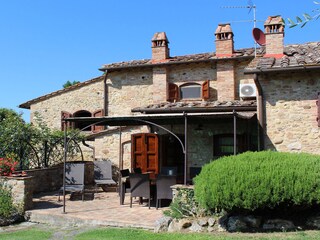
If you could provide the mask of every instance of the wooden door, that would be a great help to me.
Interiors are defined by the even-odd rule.
[[[158,135],[150,133],[141,133],[137,134],[133,134],[131,137],[132,151],[132,169],[137,168],[141,168],[142,172],[149,172],[153,173],[150,176],[151,178],[154,177],[156,176],[154,175],[159,173],[159,162],[158,139]]]

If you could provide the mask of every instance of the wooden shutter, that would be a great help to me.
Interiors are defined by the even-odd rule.
[[[169,83],[168,86],[168,101],[171,102],[178,101],[179,97],[179,88],[176,84],[172,83]]]
[[[202,97],[204,100],[208,100],[210,96],[210,93],[209,80],[208,80],[203,83],[202,84]]]
[[[102,109],[98,110],[92,113],[92,117],[100,117],[104,116],[104,111],[105,110]],[[105,129],[104,126],[99,126],[93,125],[92,127],[92,131],[95,132],[99,132]]]
[[[66,111],[61,111],[61,130],[64,131],[64,121],[62,121],[66,118],[69,118],[73,116],[72,114]],[[67,130],[72,128],[73,127],[73,123],[69,122],[67,122],[67,126],[66,124]]]
[[[155,175],[159,173],[159,160],[158,139],[158,135],[150,133],[140,133],[138,134],[134,134],[131,136],[132,154],[132,169],[137,168],[141,168],[142,172],[150,172],[150,177],[155,179]]]

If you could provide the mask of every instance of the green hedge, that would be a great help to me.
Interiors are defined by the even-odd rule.
[[[243,209],[243,210],[270,209],[280,206],[309,206],[320,203],[320,156],[301,153],[285,153],[279,152],[265,151],[263,152],[248,152],[234,156],[223,157],[208,164],[203,167],[201,172],[195,179],[195,197],[202,207],[212,210],[217,209],[229,211]]]
[[[0,187],[0,219],[3,218],[7,218],[11,216],[13,214],[17,212],[17,210],[15,206],[13,205],[13,201],[11,196],[11,192],[1,186]]]

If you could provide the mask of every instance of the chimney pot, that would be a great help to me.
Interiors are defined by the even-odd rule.
[[[215,32],[216,40],[216,55],[219,56],[230,56],[232,55],[234,51],[234,47],[233,36],[234,36],[233,32],[229,23],[225,23],[227,24],[219,24]]]
[[[269,16],[267,20],[266,20],[264,24],[266,39],[266,55],[268,56],[272,56],[278,58],[282,57],[283,56],[284,46],[284,27],[285,27],[281,16],[277,15],[278,16]]]
[[[169,42],[165,32],[156,32],[152,38],[152,60],[157,61],[159,61],[164,60],[169,58],[169,48],[168,46]]]

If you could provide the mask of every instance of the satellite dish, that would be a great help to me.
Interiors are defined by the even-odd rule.
[[[262,30],[261,30],[258,28],[253,28],[252,32],[254,40],[261,46],[264,46],[266,44],[266,40],[265,35]]]

